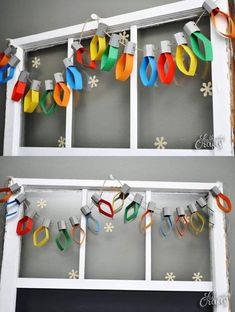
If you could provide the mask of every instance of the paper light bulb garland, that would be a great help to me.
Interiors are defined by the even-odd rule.
[[[91,60],[100,60],[102,56],[106,49],[106,43],[105,32],[106,32],[108,27],[107,25],[103,23],[99,23],[95,36],[92,39],[90,43],[90,50]]]
[[[55,85],[53,94],[55,102],[56,102],[58,106],[66,108],[68,105],[70,97],[70,93],[71,93],[64,81],[63,74],[61,73],[55,73],[54,76],[56,84]]]
[[[140,221],[140,228],[143,233],[145,231],[152,226],[154,222],[152,216],[152,215],[154,212],[156,208],[156,204],[152,201],[148,203],[146,211],[142,214]],[[150,220],[148,224],[146,224],[146,219],[149,215],[150,219]]]
[[[124,217],[124,223],[126,223],[133,220],[137,218],[140,207],[143,200],[143,196],[140,194],[136,193],[132,202],[125,208]]]
[[[229,197],[222,193],[218,187],[216,185],[211,191],[212,197],[213,195],[216,199],[217,204],[220,209],[225,213],[230,213],[232,210],[232,204],[229,198]]]
[[[187,41],[183,32],[179,32],[179,33],[174,34],[177,45],[176,50],[176,64],[178,68],[184,75],[191,76],[195,76],[197,68],[197,64],[198,64],[197,58],[189,46],[188,47]],[[189,64],[187,69],[185,63],[184,58],[184,54],[187,54],[189,58]]]
[[[57,105],[55,101],[54,100],[53,93],[54,91],[53,80],[46,80],[45,83],[45,91],[42,96],[40,102],[40,106],[45,115],[51,115],[55,110]],[[47,101],[50,101],[49,105],[48,105]]]
[[[232,39],[235,38],[235,26],[234,19],[228,14],[220,10],[218,6],[216,5],[214,1],[210,0],[206,0],[203,4],[203,8],[209,13],[211,17],[212,23],[217,32],[222,36],[226,38]],[[225,30],[221,30],[219,24],[218,22],[217,24],[217,18],[219,19],[223,18],[222,19],[226,21],[226,26]]]
[[[215,197],[217,206],[221,211],[227,213],[232,211],[232,205],[229,197],[222,193],[218,187],[214,186],[207,195],[196,200],[196,202],[188,204],[187,208],[190,214],[190,219],[186,214],[182,206],[176,208],[176,219],[172,218],[175,214],[170,207],[157,208],[155,202],[151,201],[146,204],[142,195],[138,193],[133,194],[130,187],[126,184],[121,185],[120,190],[114,195],[112,204],[102,198],[103,190],[100,195],[96,193],[91,196],[92,201],[98,209],[100,213],[106,217],[111,218],[124,207],[124,202],[129,196],[133,196],[130,203],[126,207],[124,213],[124,223],[137,219],[140,207],[145,210],[140,218],[139,224],[141,232],[144,232],[154,224],[153,215],[157,213],[157,210],[161,211],[161,217],[159,221],[160,234],[164,237],[167,238],[175,227],[177,236],[181,238],[185,236],[189,227],[197,235],[203,232],[206,223],[204,213],[210,210],[212,215],[213,211],[208,205],[207,200],[209,194]],[[84,242],[86,234],[86,230],[90,230],[93,234],[98,234],[101,228],[100,223],[94,216],[92,210],[92,206],[85,205],[80,208],[82,214],[86,219],[86,229],[81,228],[79,219],[76,215],[69,218],[71,225],[71,231],[67,227],[66,223],[63,219],[57,223],[59,233],[55,236],[55,242],[58,249],[64,252],[70,248],[73,242],[80,245]],[[28,206],[28,202],[25,193],[20,193],[21,188],[18,184],[14,184],[8,187],[0,188],[0,193],[5,194],[0,200],[7,207],[13,207],[15,211],[20,204],[24,204]],[[46,245],[50,238],[50,227],[52,222],[49,219],[45,218],[39,227],[33,233],[33,245],[36,247],[42,247]],[[20,236],[28,235],[33,229],[35,216],[38,216],[37,212],[32,209],[27,209],[25,215],[17,222],[16,233]],[[120,199],[121,205],[115,206]],[[8,213],[14,215],[16,211]],[[213,225],[209,217],[208,222]],[[16,194],[12,199],[10,197]],[[199,210],[203,211],[202,214]]]
[[[112,206],[115,214],[121,211],[124,205],[125,201],[125,199],[129,196],[131,188],[126,184],[124,184],[119,192],[114,195],[112,202]],[[120,202],[120,203],[117,207],[117,203]]]
[[[177,234],[181,237],[181,238],[185,236],[188,226],[188,220],[187,222],[185,211],[183,207],[178,207],[176,208],[177,216],[175,220],[175,226]]]
[[[24,99],[24,112],[27,113],[31,113],[35,111],[35,110],[39,104],[40,99],[39,98],[39,92],[41,84],[41,82],[37,80],[33,80],[31,84],[31,86]]]
[[[35,247],[43,247],[49,241],[50,237],[49,232],[49,228],[51,223],[50,219],[44,219],[44,220],[41,226],[34,231],[33,236],[33,243]],[[39,238],[42,234],[43,233],[44,233],[44,237],[41,239]]]
[[[111,203],[102,198],[101,197],[101,196],[97,194],[93,194],[91,198],[93,202],[98,208],[99,212],[105,216],[111,218],[113,218],[114,214],[114,211],[112,206]],[[104,209],[105,208],[109,209],[108,210],[108,211]]]
[[[124,81],[128,80],[132,72],[133,68],[135,51],[136,51],[136,43],[131,42],[127,42],[127,43],[121,56],[118,60],[116,65],[115,74],[116,80],[125,82]]]
[[[200,60],[205,61],[212,61],[213,59],[213,54],[211,41],[204,35],[201,33],[199,28],[196,24],[195,22],[191,21],[187,23],[186,23],[184,27],[184,32],[188,35],[191,45],[192,49],[194,53]],[[203,52],[200,46],[200,41],[203,46]]]
[[[116,63],[118,58],[119,48],[119,35],[115,34],[114,33],[111,37],[108,45],[102,56],[101,61],[101,70],[104,71],[109,71],[113,68]]]
[[[57,246],[59,250],[63,252],[68,250],[71,246],[72,244],[72,240],[69,233],[67,229],[66,222],[63,220],[62,220],[57,223],[57,224],[59,232],[56,237],[55,240]]]
[[[15,194],[20,191],[21,187],[16,183],[17,184],[14,184],[8,187],[4,187],[0,188],[0,192],[1,196],[2,194],[4,195],[0,197],[0,203],[6,203],[10,198],[13,194]]]
[[[69,86],[72,90],[77,90],[81,91],[83,88],[83,83],[82,76],[80,72],[73,64],[70,59],[66,58],[63,61],[66,68],[66,79]]]
[[[6,83],[13,78],[15,71],[17,65],[18,65],[20,61],[16,56],[12,56],[9,61],[5,66],[1,67],[0,68],[0,84],[2,84]]]
[[[9,46],[5,51],[0,53],[0,68],[6,66],[8,63],[12,55],[13,56],[15,54],[17,49],[15,47],[11,46]]]
[[[144,47],[144,56],[141,62],[140,68],[139,71],[141,81],[144,86],[149,87],[153,86],[154,85],[156,81],[158,76],[156,60],[155,59],[154,49],[154,45],[150,44],[146,44]],[[150,75],[148,78],[148,66],[150,69]]]
[[[205,221],[203,217],[199,211],[197,209],[196,205],[192,203],[193,204],[189,204],[187,207],[189,210],[191,214],[190,219],[190,224],[192,228],[196,235],[197,235],[203,231],[205,223]]]
[[[92,69],[96,69],[97,65],[96,66],[96,61],[92,60],[91,59],[90,53],[89,49],[83,47],[80,43],[76,42],[75,41],[72,45],[72,48],[75,54],[77,62],[81,65],[82,65],[87,68]],[[85,63],[83,58],[84,54],[88,60],[88,62],[87,63],[87,59]]]
[[[12,98],[12,100],[17,102],[22,99],[25,93],[27,85],[27,81],[29,77],[29,73],[26,71],[21,71],[20,75],[19,76],[18,80],[15,85],[13,89],[11,100]]]
[[[71,236],[74,242],[78,244],[79,245],[80,245],[84,242],[85,236],[85,232],[81,227],[80,223],[77,217],[75,216],[71,217],[70,216],[70,220],[69,218],[72,227],[71,232]],[[78,230],[80,234],[79,241],[76,237],[76,234]]]
[[[159,77],[162,83],[165,84],[171,84],[174,78],[175,72],[175,65],[173,57],[171,51],[171,44],[169,40],[164,40],[166,41],[161,41],[160,46],[161,44],[161,51],[160,55],[158,59],[158,69]],[[166,68],[166,63],[167,65],[167,71]]]
[[[88,205],[84,205],[86,206],[81,207],[81,211],[82,213],[86,218],[87,223],[87,227],[92,233],[97,234],[100,232],[100,226],[101,228],[99,221],[93,217],[91,210]]]
[[[29,209],[26,213],[24,217],[19,220],[17,224],[16,233],[20,236],[26,235],[27,234],[32,230],[33,226],[33,218],[35,217],[36,213],[36,211]]]
[[[162,217],[160,221],[160,232],[162,235],[162,236],[166,238],[169,235],[173,228],[172,214],[171,210],[167,207],[164,207],[162,213]]]

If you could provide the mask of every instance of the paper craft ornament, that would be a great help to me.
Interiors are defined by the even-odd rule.
[[[11,57],[12,56],[16,53],[17,49],[13,46],[9,46],[9,47],[5,49],[5,51],[0,53],[0,68],[6,66],[8,63]]]
[[[17,102],[21,100],[23,97],[25,93],[27,85],[27,81],[29,77],[29,73],[26,71],[21,71],[20,75],[19,76],[18,80],[15,85],[13,89],[13,90],[11,98],[12,100]]]
[[[155,58],[154,50],[155,48],[153,44],[146,44],[144,47],[144,52],[143,59],[142,59],[139,71],[141,81],[144,86],[149,87],[153,86],[155,83],[158,77],[157,66]],[[150,74],[148,78],[148,75],[148,66],[150,69]]]
[[[41,82],[37,80],[33,80],[31,84],[31,86],[24,99],[24,112],[27,113],[33,113],[39,104],[39,92],[41,84]]]
[[[203,8],[209,13],[211,17],[212,23],[217,32],[223,37],[231,39],[234,39],[235,37],[235,26],[233,17],[226,13],[220,10],[218,6],[216,5],[214,1],[210,0],[206,0],[203,4]],[[224,30],[221,29],[219,21],[221,19],[222,19],[226,21],[226,26]]]
[[[169,235],[173,228],[172,216],[172,212],[171,211],[168,207],[164,207],[162,213],[162,217],[160,221],[160,232],[162,235],[162,236],[166,238]]]
[[[156,208],[156,204],[155,203],[151,201],[152,202],[149,202],[146,210],[142,215],[140,221],[140,228],[142,232],[146,231],[148,228],[152,226],[154,222],[152,216],[152,215],[154,212]],[[146,219],[148,215],[150,218],[150,220],[148,224],[146,224]]]
[[[84,242],[85,238],[85,232],[81,227],[80,223],[77,217],[75,216],[73,216],[69,218],[72,227],[71,232],[71,236],[74,242],[80,245]],[[79,236],[79,241],[76,237],[76,235],[77,231],[78,231],[80,235]]]
[[[204,35],[201,33],[199,28],[196,24],[195,22],[191,21],[187,23],[186,23],[184,27],[184,30],[188,36],[191,44],[191,47],[194,53],[200,60],[205,61],[212,61],[213,59],[213,54],[211,41]],[[203,51],[201,50],[199,42],[200,40],[203,46]]]
[[[135,51],[136,51],[136,43],[130,42],[128,42],[125,47],[123,52],[121,56],[117,62],[116,66],[115,73],[116,80],[121,81],[126,81],[130,76],[132,72],[133,68]]]
[[[9,61],[5,66],[1,67],[0,68],[0,84],[2,84],[6,83],[13,78],[15,71],[17,65],[18,65],[20,61],[16,56],[12,56]]]
[[[119,192],[114,195],[112,202],[112,206],[115,214],[121,211],[124,205],[125,200],[129,195],[131,189],[130,188],[127,184],[124,184]],[[120,202],[120,203],[118,206],[117,203]]]
[[[67,251],[72,244],[72,240],[69,234],[67,228],[66,223],[64,220],[60,220],[62,221],[57,222],[57,224],[59,232],[56,237],[55,240],[57,246],[59,250],[63,252]]]
[[[101,229],[100,222],[98,220],[93,217],[91,210],[88,205],[86,205],[81,208],[81,211],[86,218],[86,225],[87,227],[92,233],[97,234],[100,232],[100,227]]]
[[[16,183],[8,187],[4,187],[0,188],[0,194],[5,194],[1,197],[0,198],[0,203],[6,203],[10,198],[13,194],[15,194],[20,191],[21,187]]]
[[[136,193],[132,202],[125,208],[124,217],[124,223],[126,223],[133,220],[137,218],[139,210],[140,207],[143,200],[143,196],[140,194]]]
[[[107,201],[103,199],[97,194],[93,194],[91,198],[93,202],[98,208],[99,212],[105,216],[111,218],[113,218],[114,214],[114,211],[112,205]],[[103,209],[104,207],[108,208],[108,211],[107,211]]]
[[[27,234],[32,230],[33,226],[33,219],[36,214],[35,210],[29,209],[26,213],[24,217],[19,220],[17,224],[16,233],[20,236],[26,235]]]
[[[192,228],[196,235],[200,234],[203,230],[204,229],[205,221],[203,217],[199,211],[197,209],[196,205],[192,203],[193,204],[189,204],[187,207],[189,210],[191,214],[190,219],[190,224]]]
[[[96,60],[100,60],[102,56],[106,49],[106,43],[105,32],[106,32],[108,27],[107,25],[103,23],[99,23],[95,36],[92,39],[90,43],[90,51],[91,59],[92,61]]]
[[[216,186],[214,187],[213,187],[211,191],[210,191],[213,197],[214,196],[216,199],[217,205],[222,211],[226,213],[230,213],[232,210],[232,204],[228,196],[227,196],[221,192],[217,186]]]
[[[42,96],[40,102],[40,106],[44,114],[49,116],[54,113],[55,110],[57,105],[55,101],[54,102],[53,91],[54,87],[53,84],[53,80],[45,80],[45,91]],[[47,105],[47,101],[50,101],[50,105]],[[47,107],[48,106],[50,107]]]
[[[34,231],[33,236],[33,242],[34,246],[39,248],[40,247],[44,246],[49,240],[50,239],[49,230],[51,222],[50,219],[44,219],[44,220],[41,226]],[[43,233],[44,233],[44,237],[41,239],[39,238],[42,234]]]
[[[191,76],[195,76],[197,68],[197,64],[198,64],[197,58],[191,49],[188,45],[187,41],[183,32],[179,32],[174,35],[177,46],[176,49],[176,64],[178,68],[184,75]],[[189,64],[186,68],[184,57],[185,53],[189,58]]]
[[[82,76],[80,72],[73,64],[70,59],[66,58],[63,61],[66,68],[66,80],[69,86],[72,90],[77,90],[81,91],[83,88],[83,83]]]
[[[187,221],[185,212],[183,207],[177,207],[176,210],[177,216],[175,220],[175,228],[177,233],[181,238],[185,236],[188,226],[188,221]]]
[[[56,82],[54,90],[53,95],[55,101],[58,106],[66,108],[68,105],[70,97],[70,91],[66,84],[65,85],[64,79],[62,73],[56,73],[54,74],[55,82]]]
[[[117,61],[118,57],[119,43],[119,35],[115,34],[114,33],[111,37],[107,47],[102,56],[101,61],[101,70],[104,71],[110,71],[114,66]]]
[[[175,64],[171,51],[171,44],[169,40],[164,40],[166,41],[161,41],[160,46],[160,51],[161,51],[160,55],[158,59],[158,71],[159,77],[162,83],[165,84],[171,84],[174,79],[175,73]],[[167,70],[166,67],[166,63],[167,65]]]
[[[96,61],[92,60],[91,59],[90,53],[89,49],[83,47],[80,43],[76,42],[75,41],[72,45],[72,48],[75,54],[77,62],[81,65],[82,65],[87,68],[92,69],[96,69],[97,65],[96,66]],[[83,56],[84,56],[89,60],[85,62]]]

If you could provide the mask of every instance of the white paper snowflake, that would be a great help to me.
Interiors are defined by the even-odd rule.
[[[192,279],[195,281],[202,281],[203,277],[200,272],[196,273],[193,273]]]
[[[120,37],[119,41],[121,44],[126,45],[128,41],[129,35],[126,31],[121,32],[123,33],[119,33],[119,39]]]
[[[212,96],[212,83],[210,80],[208,83],[204,82],[203,81],[202,86],[200,90],[203,94],[204,98],[205,97],[209,96],[207,95]]]
[[[88,84],[90,84],[91,88],[97,87],[99,82],[99,80],[96,76],[95,74],[94,76],[90,76],[89,79]]]
[[[154,143],[154,146],[158,149],[165,149],[166,144],[167,146],[167,141],[165,141],[164,137],[156,137],[156,139]]]
[[[42,209],[46,207],[47,205],[47,201],[45,199],[41,199],[37,201],[37,207],[41,208]]]
[[[109,232],[113,232],[114,227],[112,223],[106,223],[104,227],[104,230],[108,233]]]
[[[37,68],[40,67],[41,63],[40,57],[34,57],[32,60],[32,66],[33,68]]]
[[[168,281],[174,281],[176,277],[173,272],[168,273],[168,271],[165,276],[165,279]]]
[[[60,136],[60,138],[58,140],[58,147],[63,148],[65,148],[66,144],[66,139],[64,137]]]
[[[78,271],[73,269],[67,274],[69,275],[69,279],[78,279],[79,277]]]

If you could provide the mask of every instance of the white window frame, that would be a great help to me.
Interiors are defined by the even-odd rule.
[[[3,254],[1,278],[0,291],[0,311],[9,312],[15,311],[17,289],[24,288],[49,289],[85,289],[108,290],[133,290],[156,291],[214,292],[216,298],[229,294],[228,271],[226,256],[226,244],[225,221],[224,213],[217,207],[215,198],[209,192],[208,204],[213,211],[213,220],[214,226],[209,229],[210,249],[211,273],[211,281],[203,281],[199,282],[189,281],[170,281],[151,280],[151,228],[146,230],[145,239],[145,280],[116,280],[94,279],[85,279],[86,240],[80,248],[79,261],[79,279],[75,280],[70,279],[42,278],[19,278],[21,249],[21,237],[16,235],[16,226],[18,221],[23,215],[23,205],[20,206],[19,213],[17,217],[6,222],[6,227]],[[89,190],[104,190],[103,181],[97,180],[25,179],[12,178],[11,183],[17,183],[22,186],[23,190],[38,188],[82,190],[82,205],[89,204],[88,193]],[[145,192],[146,202],[151,201],[152,192],[199,193],[208,192],[216,185],[222,192],[224,187],[221,182],[213,183],[198,183],[164,182],[124,181],[131,186],[133,191],[140,192]],[[114,191],[120,189],[120,184],[115,181],[108,181],[105,186],[105,190]],[[229,304],[224,306],[220,305],[214,306],[214,312],[229,312]],[[81,227],[86,230],[86,219],[82,214],[81,219]],[[150,221],[147,218],[146,224]]]
[[[69,104],[66,111],[66,129],[65,133],[66,141],[66,148],[21,147],[22,134],[22,116],[23,114],[22,105],[12,102],[11,98],[12,90],[18,78],[16,74],[13,79],[8,82],[7,89],[4,148],[4,155],[7,156],[119,156],[232,156],[234,153],[232,136],[231,115],[232,94],[231,73],[230,65],[231,53],[230,41],[225,39],[218,35],[211,24],[211,41],[213,46],[214,58],[212,64],[213,104],[213,132],[215,139],[222,136],[224,139],[223,149],[207,150],[181,149],[144,149],[138,148],[138,78],[137,57],[135,57],[134,68],[130,80],[130,148],[76,148],[72,147],[73,95],[71,96]],[[137,40],[138,29],[166,23],[178,21],[190,18],[196,18],[202,11],[202,5],[205,0],[186,0],[169,4],[103,19],[102,20],[109,26],[108,31],[115,32],[126,30],[130,30],[130,41],[138,43]],[[21,61],[18,66],[19,72],[24,69],[25,57],[25,52],[37,49],[41,49],[63,43],[68,43],[68,54],[70,57],[72,53],[71,44],[80,36],[83,26],[83,24],[73,26],[59,29],[25,37],[10,40],[10,44],[17,46],[17,56]],[[87,23],[83,38],[88,38],[92,36],[97,26],[97,21]],[[220,8],[225,11],[228,11],[228,1],[224,0],[219,3]]]

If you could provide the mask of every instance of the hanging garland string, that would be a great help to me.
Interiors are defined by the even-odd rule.
[[[213,212],[208,205],[206,200],[208,195],[200,198],[194,203],[187,205],[190,215],[189,221],[183,206],[176,208],[176,217],[173,223],[173,211],[169,207],[157,208],[156,203],[151,201],[146,203],[142,194],[136,193],[132,193],[131,189],[127,184],[123,184],[117,179],[110,175],[111,180],[117,180],[120,184],[120,191],[114,195],[113,200],[114,205],[118,199],[121,199],[121,209],[124,206],[124,202],[128,197],[131,203],[126,206],[124,213],[124,223],[135,220],[138,216],[141,207],[144,211],[140,218],[139,224],[141,232],[144,232],[154,224],[153,215],[159,211],[161,215],[160,222],[160,232],[163,237],[167,238],[175,227],[177,235],[182,239],[185,235],[190,226],[196,235],[202,233],[205,226],[205,219],[198,209],[199,208],[203,210],[206,208],[211,214]],[[14,184],[9,187],[0,188],[0,192],[5,194],[0,200],[4,203],[4,207],[18,206],[24,204],[27,209],[24,216],[18,221],[16,229],[17,235],[22,236],[31,232],[34,225],[34,218],[39,215],[32,209],[27,207],[27,201],[25,193],[21,193],[21,188],[18,184]],[[115,213],[113,205],[103,198],[106,180],[105,180],[101,189],[100,194],[96,193],[91,196],[92,203],[90,207],[87,205],[81,207],[81,213],[86,217],[86,228],[96,235],[100,232],[100,222],[93,216],[92,209],[98,206],[99,213],[109,218],[113,218]],[[71,233],[70,235],[65,220],[57,221],[58,229],[58,233],[55,239],[55,243],[60,251],[65,251],[71,246],[73,241],[79,245],[83,243],[85,239],[86,232],[81,226],[78,218],[75,216],[69,218],[71,225]],[[33,232],[33,245],[36,247],[41,247],[47,244],[50,238],[49,230],[52,222],[46,218],[37,229]],[[216,199],[216,203],[219,209],[223,212],[228,213],[232,211],[232,205],[229,197],[222,193],[218,187],[214,186],[209,193]],[[15,212],[7,212],[6,217],[17,214]],[[208,222],[213,225],[209,217]],[[10,196],[14,196],[13,200]],[[119,205],[117,209],[120,209]]]
[[[97,61],[101,60],[100,70],[105,71],[110,71],[116,64],[115,71],[116,80],[121,81],[126,81],[130,76],[133,69],[135,51],[137,50],[145,53],[141,63],[139,71],[140,78],[144,86],[149,87],[154,85],[159,74],[160,81],[164,84],[171,84],[174,79],[175,72],[175,62],[178,68],[185,76],[194,76],[197,68],[197,58],[205,62],[212,61],[213,57],[212,45],[209,39],[201,33],[197,24],[207,11],[210,15],[212,23],[219,35],[229,39],[235,38],[235,24],[233,18],[228,14],[220,10],[216,3],[211,0],[206,0],[202,6],[204,10],[196,22],[190,21],[184,27],[184,31],[188,35],[191,47],[189,47],[183,33],[176,33],[175,37],[177,45],[176,50],[176,61],[174,61],[171,51],[171,44],[169,40],[162,41],[160,45],[160,55],[156,65],[154,58],[155,48],[151,45],[146,45],[143,49],[139,49],[134,42],[121,43],[118,34],[107,34],[108,25],[100,22],[100,18],[95,14],[92,14],[92,19],[97,21],[98,26],[95,34],[91,40],[89,50],[85,48],[81,45],[86,24],[90,19],[84,23],[80,37],[78,41],[72,44],[73,53],[71,57],[64,60],[66,68],[66,79],[69,86],[72,90],[77,90],[81,91],[83,88],[83,78],[81,72],[85,73],[82,67],[79,71],[70,59],[75,55],[79,66],[92,69],[97,69]],[[17,49],[10,45],[4,52],[0,53],[0,83],[5,83],[13,78],[16,67],[19,61],[15,55]],[[52,104],[51,109],[45,109],[46,94],[44,92],[42,101],[39,100],[39,89],[34,90],[31,85],[30,91],[26,94],[24,102],[24,112],[29,113],[34,112],[39,103],[45,115],[51,115],[54,111],[55,106]],[[54,100],[58,106],[66,108],[69,102],[70,95],[70,91],[64,81],[63,73],[55,73],[55,86],[53,94]],[[20,75],[13,90],[11,99],[17,102],[22,99],[26,91],[26,79],[32,83],[27,72],[20,73]],[[227,24],[227,31],[221,30],[218,22],[218,18],[222,18]],[[184,62],[184,54],[189,55],[189,67],[187,68]],[[124,46],[124,50],[118,60],[119,43]],[[151,72],[150,77],[147,77],[147,67],[151,67]],[[108,46],[106,44],[106,35],[110,38]],[[84,63],[83,55],[89,58]],[[200,41],[203,46],[202,50],[200,46]],[[166,69],[166,63],[169,67]],[[46,89],[44,91],[52,91]]]

